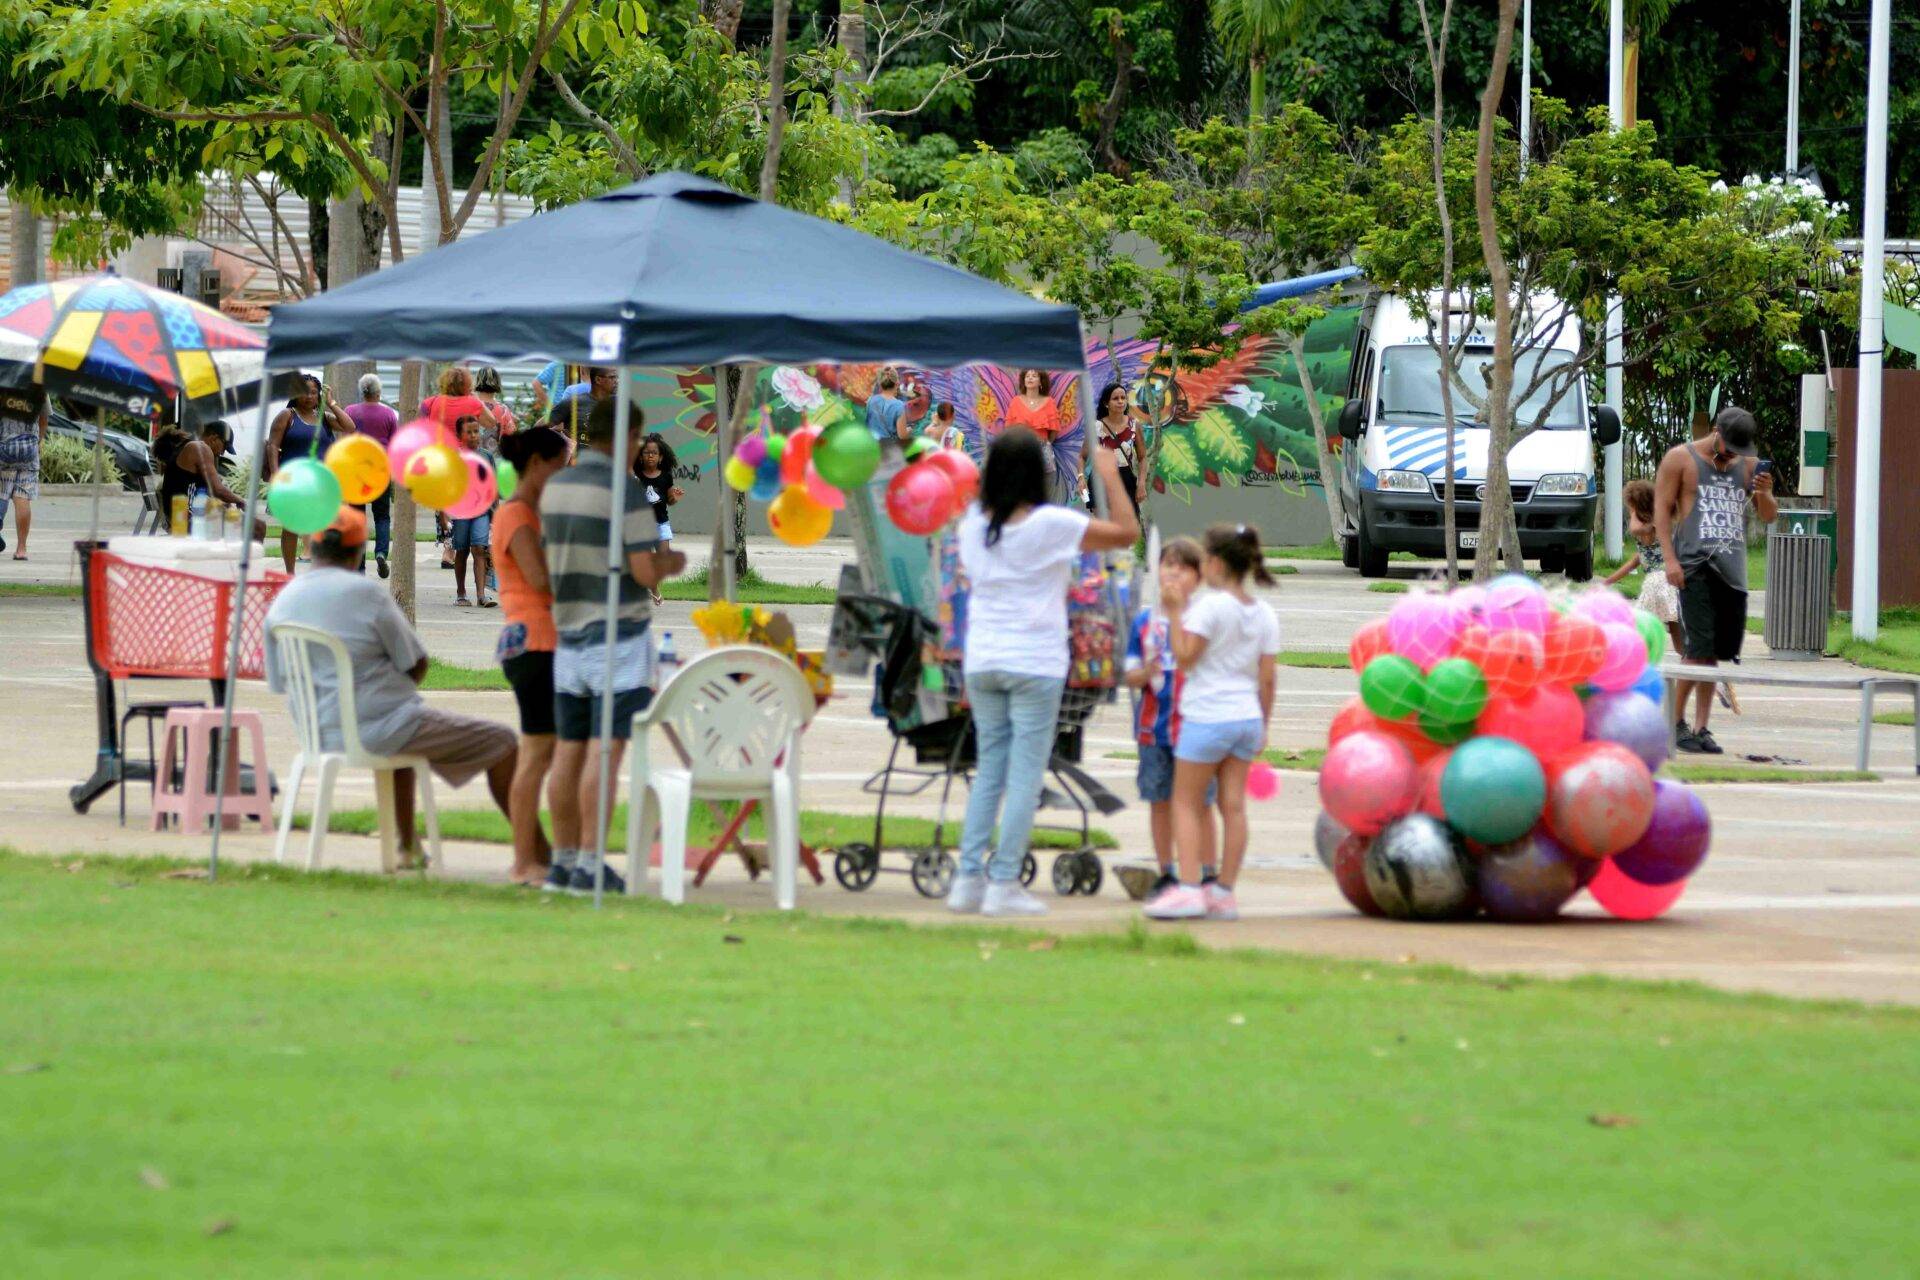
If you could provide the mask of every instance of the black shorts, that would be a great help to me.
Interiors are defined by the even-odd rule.
[[[585,742],[600,738],[602,726],[602,699],[597,695],[557,693],[554,698],[555,718],[560,740],[564,742]],[[631,738],[631,721],[650,707],[654,692],[651,687],[641,687],[616,691],[613,701],[613,739],[624,742]]]
[[[1679,614],[1684,644],[1684,657],[1694,661],[1736,661],[1739,657],[1746,632],[1748,593],[1728,583],[1711,568],[1701,567],[1688,576],[1679,593]]]
[[[502,669],[512,689],[518,707],[521,733],[528,736],[553,735],[556,730],[553,666],[554,652],[530,650],[502,661]]]

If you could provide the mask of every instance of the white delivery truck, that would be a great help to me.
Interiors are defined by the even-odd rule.
[[[1434,295],[1431,320],[1417,316],[1402,297],[1377,295],[1363,312],[1350,367],[1348,397],[1338,424],[1344,442],[1340,482],[1347,523],[1338,533],[1345,563],[1367,577],[1383,577],[1390,552],[1444,557],[1445,418],[1441,396],[1441,360],[1430,340],[1443,299]],[[1592,577],[1596,447],[1617,442],[1621,425],[1612,408],[1588,406],[1584,384],[1575,384],[1553,407],[1544,425],[1520,442],[1509,455],[1509,476],[1523,553],[1549,571],[1581,581]],[[1478,548],[1489,434],[1456,378],[1454,399],[1457,538],[1468,555]],[[1539,370],[1572,360],[1579,344],[1575,320],[1569,319],[1518,362],[1515,387],[1523,390]],[[1487,321],[1459,311],[1451,319],[1451,334],[1469,333],[1460,372],[1481,399],[1486,388],[1479,370],[1492,357],[1493,341]],[[1531,423],[1551,397],[1545,389],[1515,407],[1515,424]],[[1562,316],[1565,309],[1543,296],[1530,308],[1535,317]]]

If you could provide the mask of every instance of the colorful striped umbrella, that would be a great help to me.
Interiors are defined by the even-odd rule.
[[[219,312],[178,295],[109,273],[22,286],[0,296],[0,386],[40,385],[66,397],[143,418],[176,396],[184,397],[188,418],[218,417],[257,402],[264,365],[265,339]]]

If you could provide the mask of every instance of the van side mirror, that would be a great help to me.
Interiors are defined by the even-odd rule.
[[[1604,447],[1616,444],[1622,439],[1622,425],[1617,411],[1609,405],[1598,405],[1590,409],[1590,425],[1596,441]]]
[[[1360,437],[1364,416],[1364,401],[1360,399],[1348,399],[1339,413],[1338,424],[1339,434],[1348,441],[1355,441]]]

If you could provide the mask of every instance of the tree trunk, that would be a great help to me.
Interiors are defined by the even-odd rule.
[[[1447,582],[1450,588],[1459,584],[1459,554],[1457,520],[1457,423],[1454,409],[1451,316],[1454,276],[1454,242],[1451,210],[1445,187],[1444,71],[1450,30],[1451,0],[1443,5],[1437,38],[1424,0],[1420,12],[1427,50],[1432,88],[1431,145],[1436,204],[1442,237],[1441,295],[1444,300],[1440,320],[1441,394],[1444,424],[1443,531]]]
[[[385,206],[375,192],[375,198],[369,199],[365,192],[357,192],[357,217],[362,243],[360,260],[364,274],[380,269],[383,245],[387,230],[387,215]],[[393,164],[393,135],[388,132],[374,135],[370,145],[370,152],[390,168]]]
[[[700,15],[705,19],[730,42],[736,42],[745,0],[701,0],[699,7]]]
[[[393,488],[393,500],[391,506],[393,552],[391,559],[392,589],[395,600],[410,623],[416,622],[417,560],[416,530],[417,507],[410,491],[397,483]],[[426,363],[417,359],[403,362],[397,409],[402,423],[411,421],[418,416],[425,381]]]
[[[1511,271],[1500,242],[1493,201],[1493,162],[1495,133],[1520,0],[1499,0],[1496,41],[1479,110],[1475,171],[1475,214],[1494,310],[1495,346],[1485,406],[1489,439],[1486,497],[1481,506],[1481,534],[1475,560],[1475,580],[1484,581],[1493,576],[1499,554],[1515,526],[1507,459],[1512,437],[1511,393],[1514,373],[1513,303]],[[1517,533],[1508,557],[1510,567],[1518,557]]]
[[[1258,122],[1267,116],[1267,82],[1266,61],[1264,57],[1256,56],[1249,60],[1249,119]]]
[[[1338,462],[1331,449],[1323,413],[1305,357],[1304,334],[1293,334],[1289,343],[1313,428],[1321,480],[1334,538],[1338,539],[1344,524],[1344,509],[1340,494]]]
[[[790,0],[773,0],[772,31],[769,59],[769,80],[767,110],[767,140],[759,182],[759,199],[766,203],[774,203],[786,120],[785,90],[787,67],[787,32],[790,10]]]
[[[45,253],[39,218],[27,205],[18,192],[10,192],[10,287],[40,282],[44,275]]]
[[[329,200],[322,198],[308,198],[308,260],[316,291],[324,291],[330,287],[331,206]]]
[[[434,131],[423,147],[418,249],[423,252],[453,239],[442,232],[441,194],[451,199],[451,136],[449,94],[445,92],[430,92],[427,121]]]
[[[372,271],[377,260],[378,239],[372,244],[376,252],[370,262],[363,218],[367,202],[357,185],[346,197],[327,201],[328,237],[324,262],[324,278],[328,287],[342,286]],[[358,379],[373,368],[373,361],[358,360],[341,362],[328,367],[326,381],[329,394],[337,403],[350,404],[358,401]]]
[[[1177,376],[1178,362],[1176,353],[1170,361],[1167,387],[1161,405],[1150,417],[1151,432],[1143,432],[1138,453],[1139,478],[1143,492],[1139,514],[1143,537],[1150,524],[1150,507],[1154,494],[1152,481],[1161,439],[1177,410]],[[1165,349],[1158,347],[1143,366],[1149,378]],[[1108,349],[1112,349],[1110,339]]]
[[[1128,166],[1118,153],[1113,142],[1117,124],[1129,92],[1131,75],[1134,67],[1135,46],[1126,33],[1122,17],[1118,11],[1108,11],[1108,41],[1114,64],[1114,78],[1107,97],[1097,112],[1095,154],[1108,172],[1123,178],[1127,175]]]
[[[857,105],[848,100],[850,93],[848,86],[854,82],[864,80],[868,67],[867,28],[864,0],[841,0],[836,32],[836,41],[851,63],[851,69],[836,73],[834,113],[844,119],[859,119],[861,112]],[[852,175],[842,175],[839,180],[839,198],[845,205],[852,206],[855,194],[855,183]],[[867,159],[863,151],[860,178],[864,181],[867,171]]]

